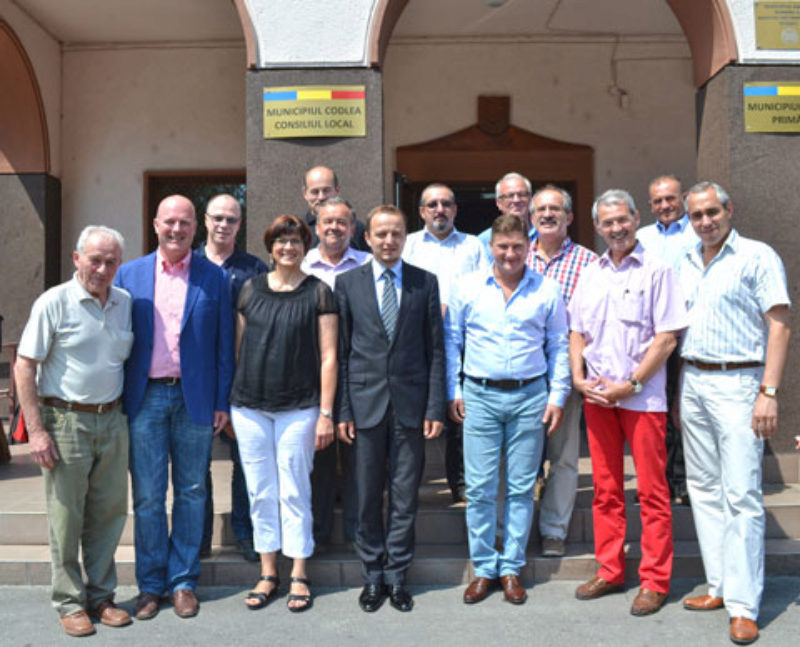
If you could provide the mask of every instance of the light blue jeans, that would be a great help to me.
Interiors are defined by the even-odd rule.
[[[506,575],[518,575],[526,562],[526,550],[534,513],[534,487],[541,459],[545,434],[542,419],[548,396],[545,378],[541,378],[513,392],[482,386],[466,378],[463,386],[466,415],[463,428],[464,456],[467,506],[466,517],[470,554],[476,577],[494,578]],[[504,548],[500,554],[494,547],[497,521],[497,497],[501,456],[505,458]]]
[[[213,433],[212,425],[198,425],[191,420],[185,405],[180,384],[171,385],[149,382],[142,407],[129,424],[130,446],[130,461],[135,519],[136,578],[140,591],[159,595],[181,589],[194,590],[201,571],[199,555],[203,531],[206,483]],[[170,458],[172,463],[173,506],[171,536],[168,532],[165,502]]]

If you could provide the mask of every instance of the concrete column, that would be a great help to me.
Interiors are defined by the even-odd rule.
[[[800,82],[800,66],[763,66],[727,66],[698,92],[698,146],[697,179],[717,181],[730,193],[733,206],[733,224],[742,235],[764,241],[779,253],[785,265],[790,296],[794,301],[791,317],[795,335],[800,334],[800,322],[796,315],[800,302],[800,232],[797,186],[800,175],[800,141],[797,134],[744,133],[743,84],[747,82]],[[769,442],[774,452],[794,452],[793,437],[800,421],[800,399],[796,397],[800,384],[800,345],[792,343],[781,389],[780,404],[781,425],[778,435]]]
[[[0,174],[0,193],[2,197],[4,230],[0,240],[0,313],[5,317],[3,333],[4,341],[17,341],[27,320],[31,304],[44,289],[59,282],[60,258],[60,180],[46,174]]]
[[[371,208],[384,201],[382,78],[380,70],[367,68],[256,70],[247,72],[246,97],[247,123],[247,194],[248,214],[247,247],[253,254],[263,250],[263,232],[270,222],[281,212],[303,216],[308,208],[300,192],[305,170],[315,165],[324,165],[333,169],[339,178],[342,196],[353,204],[357,214],[363,219]],[[263,138],[263,110],[262,95],[264,87],[274,87],[325,84],[364,85],[366,89],[366,138],[315,138],[268,140]]]

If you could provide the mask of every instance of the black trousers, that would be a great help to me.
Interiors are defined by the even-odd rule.
[[[422,430],[402,427],[397,424],[390,406],[382,421],[376,427],[356,430],[355,451],[355,466],[359,521],[356,536],[356,545],[362,564],[362,574],[366,582],[376,584],[402,584],[413,557],[415,521],[418,504],[418,493],[424,462],[424,441]],[[388,507],[385,526],[383,511],[384,488],[388,489]]]
[[[448,419],[445,426],[445,466],[447,483],[452,493],[455,495],[460,487],[463,490],[465,486],[463,454],[463,427],[461,423],[456,423]]]
[[[355,487],[355,451],[352,446],[337,440],[325,449],[315,452],[313,470],[311,477],[312,496],[313,530],[315,544],[330,544],[333,524],[336,495],[338,490],[341,494],[345,541],[354,542],[357,523],[357,503]],[[341,489],[336,488],[339,482],[337,465],[341,465]]]
[[[668,411],[665,441],[666,449],[666,475],[671,497],[682,496],[687,496],[686,473],[681,428],[673,424],[671,413],[675,400],[679,398],[680,376],[680,355],[677,348],[667,360],[667,401]]]

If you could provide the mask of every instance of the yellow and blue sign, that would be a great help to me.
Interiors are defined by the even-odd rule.
[[[763,82],[759,83],[745,83],[743,89],[745,132],[800,132],[800,83],[786,82]]]
[[[366,133],[365,102],[365,86],[304,86],[263,88],[263,101],[264,138],[271,139],[313,137],[364,137]]]

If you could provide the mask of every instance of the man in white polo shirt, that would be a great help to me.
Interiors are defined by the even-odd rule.
[[[123,385],[123,367],[132,347],[131,300],[128,293],[111,285],[122,259],[123,239],[117,231],[92,225],[81,232],[73,256],[76,272],[72,280],[48,290],[36,300],[20,341],[15,373],[20,401],[27,426],[32,460],[41,466],[44,477],[49,526],[52,569],[52,602],[59,614],[64,632],[74,637],[96,633],[87,611],[106,625],[117,627],[131,623],[130,615],[113,604],[116,579],[114,556],[127,515],[128,426],[120,405]],[[78,554],[82,552],[85,585]]]

